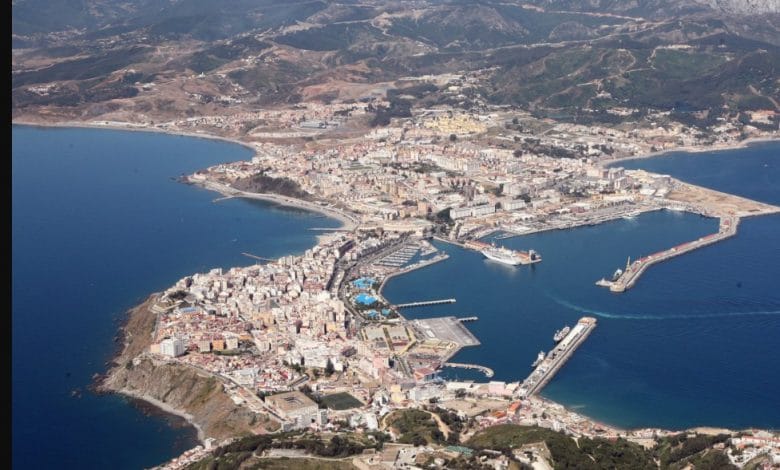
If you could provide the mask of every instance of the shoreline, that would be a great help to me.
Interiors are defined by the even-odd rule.
[[[143,125],[133,126],[109,125],[93,124],[80,122],[42,123],[12,122],[12,125],[22,125],[34,127],[51,128],[59,127],[66,128],[82,128],[145,132],[154,132],[171,135],[224,141],[246,147],[256,154],[256,149],[250,144],[233,139],[208,134],[177,132],[160,129]],[[205,188],[228,196],[262,200],[275,203],[280,205],[323,214],[338,220],[345,226],[354,222],[346,216],[326,207],[319,207],[314,203],[279,195],[262,193],[252,193],[231,189],[232,193],[225,193],[215,189],[204,186],[197,182],[192,182]],[[743,148],[755,143],[780,141],[780,138],[758,138],[743,140],[732,146],[726,146],[707,148],[689,148],[683,147],[655,152],[647,155],[619,158],[603,162],[603,166],[626,160],[650,158],[674,152],[684,152],[695,153]],[[203,431],[200,425],[194,421],[192,415],[174,408],[149,396],[123,389],[121,390],[106,390],[107,393],[116,393],[146,402],[166,413],[180,417],[184,419],[197,430],[199,441],[204,442]],[[587,416],[571,410],[560,403],[545,399],[545,401],[561,406],[568,411],[584,417],[596,423],[601,423]],[[112,356],[111,360],[120,359],[127,347],[127,338],[123,337],[124,345],[123,349]],[[132,308],[120,327],[121,333],[125,335],[124,329],[132,313]],[[133,309],[143,306],[148,300]],[[694,430],[700,428],[688,428],[684,430]]]
[[[97,395],[105,395],[114,394],[128,399],[141,401],[153,407],[161,414],[166,414],[184,419],[187,424],[196,430],[198,443],[204,445],[206,437],[201,425],[195,421],[193,416],[183,410],[180,410],[150,396],[130,390],[125,387],[118,389],[112,388],[107,382],[116,368],[121,367],[120,361],[124,358],[131,344],[128,334],[132,337],[132,333],[128,333],[129,325],[135,315],[137,315],[143,310],[151,311],[151,306],[161,296],[160,292],[151,293],[141,302],[123,313],[119,319],[119,327],[115,339],[116,346],[106,362],[106,371],[94,377],[88,388]],[[137,355],[128,360],[133,360]]]
[[[118,122],[111,124],[101,124],[89,122],[79,121],[47,122],[42,123],[22,120],[12,120],[11,125],[46,128],[68,128],[91,129],[117,130],[121,131],[144,132],[187,137],[200,138],[210,140],[216,140],[238,145],[252,151],[254,156],[257,152],[257,148],[252,144],[233,138],[210,134],[193,132],[177,131],[161,129],[157,127],[144,124],[138,124],[128,123],[124,125]]]
[[[166,130],[151,126],[141,124],[137,125],[133,124],[119,125],[121,123],[107,124],[100,124],[77,121],[69,121],[54,123],[42,123],[23,121],[12,121],[11,125],[45,128],[71,128],[112,130],[155,133],[173,136],[200,138],[210,140],[215,140],[238,145],[252,151],[254,157],[257,153],[257,148],[251,144],[234,138],[220,136],[212,134]],[[249,199],[262,200],[280,205],[317,213],[336,219],[343,225],[339,229],[352,230],[359,224],[345,213],[336,209],[325,207],[321,207],[314,203],[291,197],[267,193],[253,193],[239,190],[225,186],[224,189],[210,188],[200,182],[185,181],[185,182],[195,184],[228,197],[241,197]],[[220,183],[208,182],[215,185]]]
[[[179,417],[185,420],[188,424],[196,430],[197,434],[197,439],[202,446],[205,442],[206,436],[200,424],[196,422],[193,416],[185,411],[173,407],[148,395],[132,391],[126,388],[122,388],[111,392],[122,396],[141,401],[151,405],[162,413]]]
[[[351,231],[359,224],[346,213],[340,210],[324,206],[297,198],[270,193],[257,193],[240,190],[234,188],[211,180],[194,181],[185,176],[184,182],[190,184],[196,185],[208,190],[216,192],[226,197],[235,198],[242,198],[258,200],[275,203],[279,205],[321,214],[339,221],[343,225],[333,230],[344,230]]]
[[[695,153],[716,152],[741,149],[756,144],[776,142],[780,142],[780,135],[773,137],[754,137],[730,144],[719,144],[712,146],[705,147],[687,146],[680,146],[639,155],[621,157],[600,160],[596,163],[601,167],[606,168],[613,166],[616,163],[633,160],[641,160],[665,156],[674,153]]]

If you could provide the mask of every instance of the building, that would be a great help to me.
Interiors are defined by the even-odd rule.
[[[321,417],[316,403],[300,391],[293,391],[267,397],[266,401],[279,415],[295,424],[293,428],[302,428],[307,427],[314,422],[318,422]]]
[[[171,357],[177,357],[183,355],[186,351],[186,347],[185,343],[181,339],[173,338],[168,338],[161,341],[160,346],[160,354]]]

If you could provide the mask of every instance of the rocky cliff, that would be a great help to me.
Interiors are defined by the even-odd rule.
[[[122,330],[124,341],[123,349],[116,357],[109,372],[99,382],[97,389],[104,392],[114,392],[144,399],[166,411],[174,411],[184,416],[199,429],[200,438],[212,437],[218,440],[239,435],[258,432],[275,427],[275,423],[269,420],[267,416],[256,414],[241,406],[235,404],[224,390],[223,384],[217,377],[180,363],[171,363],[158,360],[145,353],[152,341],[156,315],[149,309],[156,299],[154,294],[144,303],[130,311],[127,321]]]

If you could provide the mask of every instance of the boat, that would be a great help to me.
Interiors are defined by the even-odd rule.
[[[503,247],[498,247],[492,246],[480,251],[484,256],[489,259],[503,264],[515,266],[523,263],[522,260],[518,253]]]
[[[569,332],[571,328],[569,326],[565,326],[562,330],[557,330],[553,338],[555,342],[558,342],[562,340]]]
[[[532,363],[532,367],[536,367],[544,360],[546,356],[544,352],[545,351],[540,351],[538,355],[536,360]]]
[[[612,279],[613,282],[618,280],[623,273],[623,269],[622,271],[619,267],[613,274]]]

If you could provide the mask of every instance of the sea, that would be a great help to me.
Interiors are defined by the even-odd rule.
[[[219,163],[247,159],[253,153],[247,148],[226,142],[154,133],[91,129],[12,126],[12,467],[144,468],[164,462],[196,444],[196,432],[183,421],[116,395],[95,395],[87,389],[94,374],[101,373],[116,347],[115,336],[125,312],[153,292],[165,289],[184,276],[214,268],[253,264],[244,252],[267,258],[302,252],[316,243],[314,227],[338,227],[338,222],[320,215],[264,202],[235,199],[215,201],[220,195],[175,181],[178,176]],[[598,317],[599,325],[542,394],[595,419],[620,426],[682,428],[699,425],[780,428],[780,356],[777,346],[780,335],[780,216],[744,219],[736,237],[650,268],[632,290],[617,296],[593,284],[634,258],[717,230],[717,221],[686,213],[661,211],[590,227],[541,233],[497,241],[515,249],[537,249],[544,261],[536,266],[511,268],[484,260],[480,254],[437,242],[450,256],[449,260],[389,281],[383,294],[393,302],[455,297],[457,304],[406,310],[405,315],[412,318],[448,315],[480,317],[467,325],[483,344],[463,350],[454,360],[488,365],[497,372],[493,380],[523,380],[539,350],[552,348],[554,331],[586,314]],[[623,163],[674,175],[680,179],[780,204],[780,145],[775,143],[716,153],[680,154]],[[454,378],[486,380],[453,368],[445,373]],[[706,175],[692,159],[713,170]]]
[[[338,222],[320,215],[256,200],[233,199],[214,202],[218,194],[175,181],[178,176],[219,163],[251,158],[253,151],[243,146],[219,141],[157,133],[95,129],[12,126],[12,451],[14,468],[98,468],[139,469],[162,463],[197,444],[196,432],[181,419],[152,411],[151,407],[113,395],[98,396],[87,390],[94,374],[104,372],[117,344],[113,341],[125,312],[154,292],[164,290],[182,277],[220,267],[251,265],[257,262],[241,253],[270,258],[302,252],[316,243],[316,227],[338,227]]]

